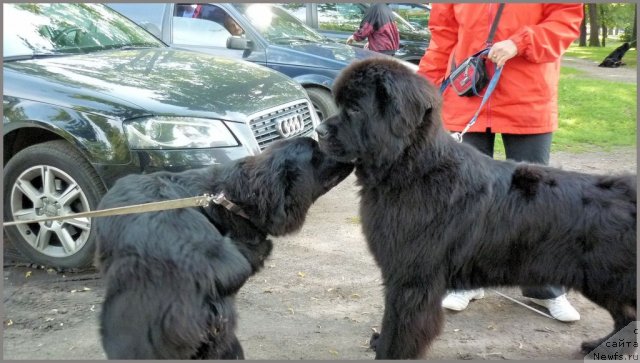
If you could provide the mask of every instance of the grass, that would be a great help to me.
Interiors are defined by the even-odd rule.
[[[585,151],[594,146],[607,150],[617,147],[636,147],[637,123],[637,84],[598,80],[589,77],[586,73],[565,66],[561,70],[561,76],[559,88],[559,127],[554,136],[552,150],[575,151]]]
[[[609,55],[612,51],[623,43],[619,40],[607,39],[606,43],[606,47],[580,47],[576,44],[571,45],[565,54],[567,56],[591,60],[599,63],[603,61],[607,55]],[[638,54],[636,48],[633,48],[627,51],[622,60],[626,65],[623,67],[632,68],[637,67],[637,60]]]
[[[592,78],[585,72],[567,67],[562,67],[559,85],[559,126],[553,137],[552,146],[552,151],[586,152],[592,150],[600,150],[609,151],[617,147],[637,147],[637,84],[601,80]],[[495,157],[504,159],[504,148],[500,138],[496,138]]]

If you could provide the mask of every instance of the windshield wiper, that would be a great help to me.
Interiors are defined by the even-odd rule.
[[[153,48],[157,48],[157,46],[145,45],[122,45],[124,46],[120,46],[114,47],[114,49],[123,50],[145,49]]]
[[[271,40],[275,42],[281,41],[296,42],[301,42],[314,43],[318,42],[316,40],[303,37],[278,37],[276,38],[272,38]]]
[[[19,61],[24,60],[41,59],[46,58],[59,57],[71,55],[72,54],[62,53],[35,53],[28,55],[29,54],[3,57],[3,61]]]

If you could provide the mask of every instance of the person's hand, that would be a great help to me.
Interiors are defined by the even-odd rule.
[[[364,45],[364,49],[369,49],[369,42],[366,42]]]
[[[516,44],[511,40],[505,40],[496,43],[492,46],[487,56],[489,60],[493,61],[498,67],[502,67],[507,61],[517,55],[518,52]]]
[[[352,34],[346,41],[346,44],[351,45],[352,43],[352,41],[353,43],[355,39],[354,38]]]

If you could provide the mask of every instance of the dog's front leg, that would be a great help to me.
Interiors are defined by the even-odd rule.
[[[443,316],[441,302],[445,290],[432,288],[423,281],[429,281],[421,277],[421,283],[416,283],[409,287],[404,286],[396,287],[388,284],[385,293],[385,309],[382,324],[382,330],[380,334],[374,334],[371,340],[371,346],[376,350],[376,359],[417,359],[421,356],[441,330],[443,323]]]

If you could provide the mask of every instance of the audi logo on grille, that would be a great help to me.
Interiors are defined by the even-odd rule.
[[[304,123],[303,119],[301,115],[297,114],[298,115],[294,115],[278,119],[276,123],[276,129],[283,137],[287,138],[291,136],[295,135],[301,132],[304,127]]]

